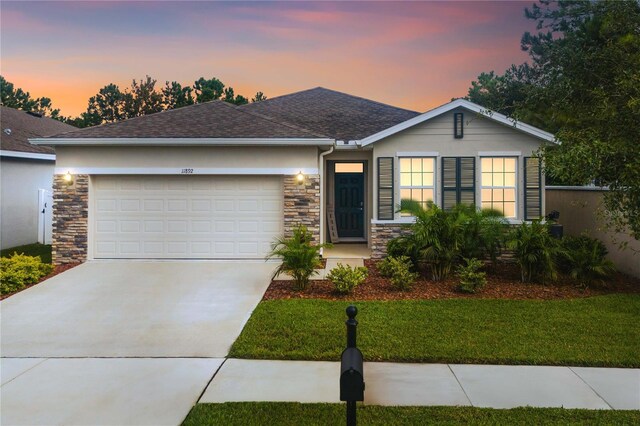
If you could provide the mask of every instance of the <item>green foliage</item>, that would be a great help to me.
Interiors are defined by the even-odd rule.
[[[336,267],[332,269],[326,278],[334,284],[336,290],[340,293],[351,293],[355,288],[366,280],[368,273],[367,267],[352,267],[349,265],[344,265],[339,263]]]
[[[413,252],[413,246],[411,237],[409,235],[397,237],[392,239],[387,242],[386,250],[387,256],[394,257],[399,257],[404,256],[409,258],[414,265],[416,265],[418,261],[418,253]]]
[[[401,211],[409,213],[416,217],[416,223],[411,227],[412,233],[401,240],[393,243],[392,250],[411,257],[414,262],[424,262],[428,264],[434,281],[439,281],[446,278],[462,257],[489,258],[495,263],[502,250],[507,227],[507,223],[499,212],[492,210],[478,210],[473,206],[457,205],[450,211],[445,211],[433,204],[426,209],[414,201],[410,200],[401,200]]]
[[[30,112],[36,112],[54,119],[64,121],[64,118],[60,116],[60,110],[53,108],[51,99],[46,97],[38,98],[32,98],[29,92],[27,92],[20,88],[15,88],[14,84],[8,81],[2,76],[0,76],[0,99],[3,106]]]
[[[43,263],[39,257],[28,256],[23,254],[14,253],[12,256],[0,258],[0,294],[7,294],[20,290],[26,286],[35,283],[41,278],[51,272],[53,268],[50,264]]]
[[[459,265],[457,268],[457,276],[460,280],[459,285],[459,290],[466,293],[475,293],[486,285],[486,273],[479,270],[483,267],[483,263],[480,260],[473,258],[468,259],[464,258],[464,265]]]
[[[640,145],[636,136],[640,133],[640,3],[636,0],[606,1],[559,1],[541,0],[525,11],[527,18],[537,21],[539,33],[524,33],[520,46],[531,55],[528,63],[512,67],[501,76],[491,73],[482,73],[469,89],[469,99],[480,104],[555,133],[562,145],[549,145],[542,148],[548,182],[570,185],[582,185],[594,182],[610,189],[605,194],[605,205],[609,224],[614,230],[629,233],[636,239],[640,238]]]
[[[640,412],[636,410],[606,410],[526,407],[503,409],[482,408],[467,406],[384,406],[383,405],[357,405],[357,415],[359,424],[367,426],[404,426],[425,424],[432,425],[530,425],[560,426],[579,425],[631,425],[640,423]],[[267,425],[290,426],[334,426],[344,423],[344,404],[330,403],[263,402],[228,402],[224,403],[199,403],[194,406],[181,426],[223,425],[228,426],[260,426]]]
[[[184,107],[195,103],[193,96],[193,89],[189,86],[184,87],[179,83],[175,81],[172,82],[166,81],[165,86],[162,90],[163,106],[167,110]]]
[[[267,98],[262,91],[258,91],[254,97],[251,100],[252,103],[267,100]]]
[[[38,256],[45,263],[52,264],[52,246],[38,243],[31,244],[7,248],[0,251],[0,257],[9,257],[16,252],[24,254],[30,256]]]
[[[413,265],[410,259],[406,256],[392,257],[394,256],[388,256],[377,265],[381,275],[389,278],[394,288],[403,291],[410,290],[412,286],[420,275],[412,271]]]
[[[507,247],[514,252],[515,257],[521,269],[521,278],[522,282],[530,282],[540,278],[543,282],[548,279],[555,279],[557,275],[556,266],[556,262],[562,251],[558,240],[551,236],[548,225],[544,224],[539,221],[534,221],[530,223],[523,223],[512,230],[508,237]]]
[[[377,263],[377,269],[381,276],[389,278],[393,275],[394,270],[397,268],[398,264],[405,264],[411,269],[413,268],[413,264],[411,260],[408,256],[400,255],[395,256],[388,254],[384,259]]]
[[[640,368],[640,327],[636,327],[640,310],[640,294],[616,294],[604,296],[555,300],[512,300],[463,298],[431,300],[358,301],[358,345],[368,361],[525,365],[560,365]],[[317,360],[330,361],[339,359],[344,343],[344,301],[301,299],[261,301],[230,350],[229,358]]]
[[[273,243],[271,252],[268,254],[267,259],[275,258],[280,258],[282,262],[275,270],[272,279],[284,273],[292,277],[295,289],[300,291],[304,290],[308,287],[311,275],[317,274],[316,269],[321,266],[320,255],[320,250],[328,244],[316,245],[312,243],[312,234],[303,226],[299,226],[293,230],[293,234],[290,238],[280,237]]]
[[[598,281],[600,282],[615,272],[615,267],[609,259],[606,260],[607,250],[603,243],[596,239],[585,236],[574,237],[572,236],[565,236],[562,241],[562,245],[563,249],[561,255],[560,268],[566,273],[586,287]]]

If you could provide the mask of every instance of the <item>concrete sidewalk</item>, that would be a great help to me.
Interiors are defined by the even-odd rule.
[[[437,405],[509,408],[523,406],[598,409],[640,409],[640,369],[525,366],[373,363],[369,361],[364,367],[366,389],[365,404],[376,405]],[[237,401],[281,401],[339,403],[339,362],[280,361],[227,359],[199,401],[215,403]]]

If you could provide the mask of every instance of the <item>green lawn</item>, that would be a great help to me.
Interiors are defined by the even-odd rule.
[[[558,365],[640,367],[640,295],[609,295],[589,298],[545,301],[453,299],[444,300],[396,301],[380,302],[374,301],[358,302],[358,343],[367,361]],[[230,357],[265,359],[338,360],[345,343],[344,309],[349,305],[346,301],[298,300],[264,301],[260,303],[231,350]]]
[[[8,257],[16,252],[19,254],[23,254],[31,256],[40,256],[43,263],[52,263],[51,245],[45,245],[38,243],[32,244],[14,247],[6,249],[0,251],[0,257]]]
[[[640,411],[586,410],[551,408],[520,408],[507,410],[485,409],[470,407],[401,407],[359,406],[358,411],[358,425],[417,425],[430,424],[453,425],[462,424],[485,425],[579,425],[635,425],[640,423]],[[223,425],[345,425],[345,407],[341,404],[311,404],[255,402],[249,403],[199,404],[193,408],[184,422],[182,426]]]

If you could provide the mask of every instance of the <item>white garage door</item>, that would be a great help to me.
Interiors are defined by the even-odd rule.
[[[92,180],[92,245],[94,258],[261,258],[267,253],[274,238],[283,232],[283,186],[280,176],[94,176]]]

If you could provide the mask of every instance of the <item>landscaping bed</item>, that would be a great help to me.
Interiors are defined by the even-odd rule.
[[[408,425],[441,424],[507,425],[522,424],[567,425],[591,424],[596,425],[631,425],[640,423],[640,411],[591,410],[554,408],[534,408],[496,409],[469,407],[401,407],[367,406],[358,406],[358,423],[362,425]],[[307,404],[280,402],[243,402],[239,403],[209,404],[197,404],[191,411],[183,423],[184,426],[199,425],[262,425],[267,424],[290,425],[343,425],[345,421],[345,411],[344,404]]]
[[[306,291],[296,291],[290,281],[276,280],[272,281],[262,300],[291,299],[367,300],[441,299],[446,298],[495,299],[539,299],[543,300],[577,298],[619,293],[640,294],[640,280],[620,273],[613,274],[604,284],[590,286],[585,289],[569,277],[563,277],[554,282],[545,284],[535,283],[522,283],[520,279],[520,268],[514,263],[500,263],[495,267],[487,266],[487,285],[476,294],[458,292],[458,279],[453,275],[440,282],[431,281],[423,277],[416,282],[410,291],[399,291],[392,286],[389,279],[381,276],[377,269],[375,261],[365,260],[365,265],[369,270],[368,276],[364,283],[356,287],[351,294],[343,294],[336,292],[333,284],[327,280],[313,280]]]
[[[362,301],[356,303],[358,310],[358,343],[367,361],[457,363],[523,365],[568,365],[573,366],[640,367],[640,329],[636,325],[640,319],[640,295],[614,295],[558,300],[523,300],[469,299]],[[229,357],[259,359],[338,360],[345,343],[345,309],[354,299],[340,301],[291,299],[263,301],[259,304],[231,349]]]

